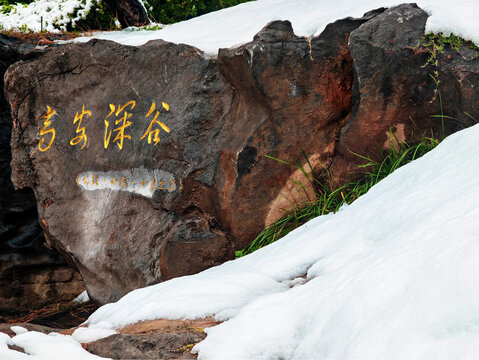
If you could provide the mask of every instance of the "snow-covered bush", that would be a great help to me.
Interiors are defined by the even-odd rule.
[[[10,4],[4,0],[2,7],[0,9],[0,23],[5,30],[13,29],[23,31],[32,31],[36,32],[43,31],[53,32],[78,29],[83,30],[91,28],[111,28],[114,24],[114,19],[112,14],[100,0],[37,0],[28,4],[22,3]]]

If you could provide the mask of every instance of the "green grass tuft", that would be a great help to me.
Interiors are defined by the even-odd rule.
[[[355,179],[338,188],[334,188],[331,176],[328,182],[321,181],[312,176],[312,167],[305,153],[302,152],[305,164],[311,171],[306,170],[299,159],[293,164],[268,156],[268,158],[287,164],[302,172],[310,182],[306,185],[293,182],[308,194],[314,189],[315,199],[285,212],[284,216],[276,222],[267,227],[245,248],[236,252],[237,258],[251,253],[279,239],[301,225],[318,216],[336,212],[345,204],[351,204],[355,200],[369,191],[369,189],[400,167],[422,156],[437,146],[440,141],[430,137],[423,137],[417,144],[411,145],[405,142],[400,142],[392,131],[390,131],[390,144],[389,149],[380,151],[380,161],[375,161],[369,157],[356,154],[355,155],[367,162],[359,167]]]

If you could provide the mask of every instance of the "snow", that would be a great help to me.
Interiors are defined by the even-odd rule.
[[[69,359],[74,360],[90,360],[103,359],[84,350],[79,342],[75,341],[72,337],[55,333],[45,334],[34,331],[30,331],[15,336],[10,339],[8,335],[0,332],[0,359],[11,360],[24,360],[28,359],[41,360],[52,360],[56,359],[61,360]],[[27,354],[20,353],[20,351],[10,350],[7,345],[22,347]]]
[[[139,46],[151,40],[160,39],[175,43],[184,43],[197,47],[209,55],[216,55],[219,48],[227,48],[248,42],[268,23],[273,20],[290,20],[296,35],[309,37],[319,35],[324,29],[326,25],[340,19],[348,17],[361,17],[365,12],[382,7],[389,7],[407,2],[403,0],[343,0],[339,3],[335,0],[257,0],[221,10],[175,24],[165,26],[162,30],[154,31],[123,31],[96,33],[92,36],[96,38],[112,40],[123,44]],[[426,32],[441,32],[448,34],[452,32],[479,45],[479,23],[476,18],[479,11],[479,2],[475,0],[464,0],[459,4],[446,0],[417,0],[413,1],[430,14],[426,26]],[[88,41],[92,37],[83,37],[75,41]]]
[[[80,327],[75,330],[71,337],[80,343],[86,343],[95,341],[109,336],[118,333],[114,330],[113,330],[110,323],[104,321],[93,325],[89,327]]]
[[[82,304],[87,302],[91,300],[90,299],[86,290],[84,291],[76,297],[76,298],[72,301],[78,304]]]
[[[19,335],[27,332],[29,331],[25,328],[21,326],[11,326],[10,329],[12,331],[17,335]]]

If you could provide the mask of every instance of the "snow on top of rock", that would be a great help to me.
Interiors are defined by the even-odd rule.
[[[211,55],[216,55],[219,48],[227,48],[251,41],[256,33],[270,21],[281,19],[291,21],[296,35],[308,37],[318,35],[322,32],[326,25],[340,19],[348,17],[361,17],[365,12],[382,7],[389,7],[406,2],[402,0],[344,0],[339,3],[335,0],[257,0],[211,13],[182,22],[166,26],[162,30],[154,31],[122,31],[99,33],[92,37],[112,40],[127,45],[139,46],[150,40],[159,39],[175,43],[185,43],[196,47]],[[441,32],[448,34],[452,32],[466,39],[471,40],[479,44],[479,23],[476,18],[479,11],[479,2],[475,0],[464,0],[459,4],[446,0],[419,0],[413,1],[430,14],[426,27],[426,31]],[[76,41],[88,41],[91,37],[84,37]]]

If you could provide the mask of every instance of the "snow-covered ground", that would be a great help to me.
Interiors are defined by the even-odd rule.
[[[316,218],[277,242],[250,255],[194,275],[175,279],[131,292],[116,303],[102,306],[87,321],[89,328],[77,331],[71,336],[52,334],[46,335],[16,327],[17,336],[12,338],[0,333],[0,359],[99,359],[82,349],[79,343],[111,334],[122,326],[139,321],[157,318],[194,318],[213,316],[224,323],[207,330],[208,337],[194,348],[200,359],[337,359],[354,358],[479,359],[479,162],[475,156],[479,151],[479,124],[446,138],[434,151],[398,170],[375,186],[365,195],[336,214]],[[247,41],[267,22],[278,17],[292,20],[297,33],[305,35],[317,34],[327,23],[346,16],[360,16],[364,12],[396,1],[347,1],[261,0],[224,10],[166,28],[158,32],[121,32],[109,35],[136,44],[151,36],[171,36],[165,40],[190,43],[211,52],[217,48]],[[463,1],[456,9],[450,1],[416,1],[433,14],[428,23],[428,29],[448,31],[479,41],[479,23],[470,21],[479,11],[479,1]],[[9,344],[24,347],[29,355],[7,349]]]
[[[291,20],[296,36],[308,36],[319,35],[327,24],[346,17],[361,17],[365,12],[382,7],[388,7],[408,2],[404,0],[271,0],[258,0],[204,15],[187,21],[167,26],[161,30],[155,31],[120,31],[95,34],[95,38],[107,39],[128,45],[140,45],[154,39],[160,39],[176,43],[183,43],[195,46],[210,55],[216,55],[219,48],[227,48],[251,41],[256,33],[271,20]],[[417,0],[413,1],[430,14],[425,31],[442,32],[446,34],[452,32],[466,39],[471,40],[479,44],[479,22],[477,18],[479,11],[479,0],[463,0],[459,3],[448,0]],[[88,37],[76,41],[89,41]]]

